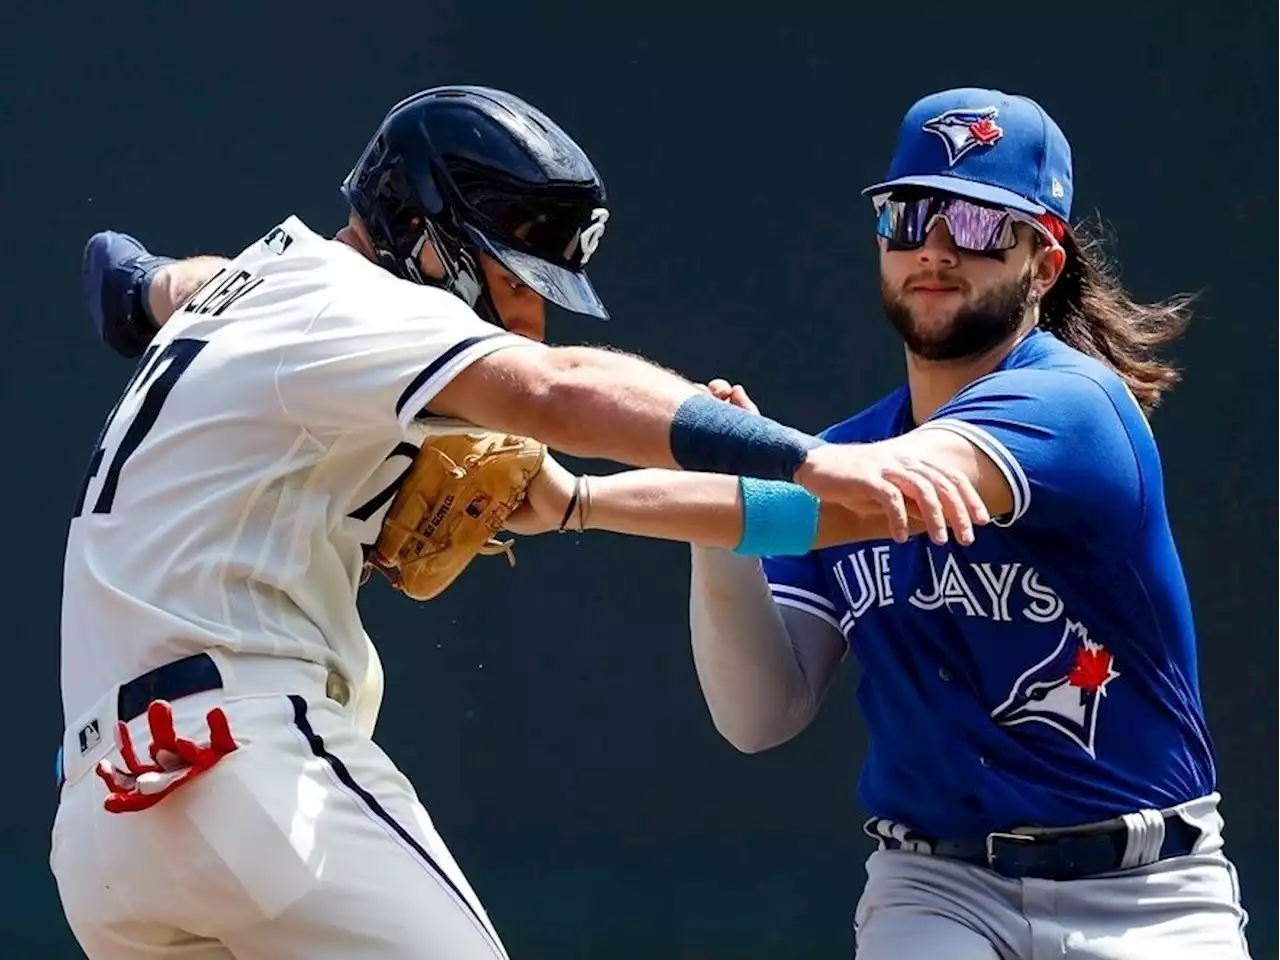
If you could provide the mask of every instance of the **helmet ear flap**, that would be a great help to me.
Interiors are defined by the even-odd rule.
[[[463,237],[447,237],[437,221],[425,220],[421,238],[414,248],[411,265],[418,282],[446,290],[463,300],[484,320],[501,327],[505,325],[491,297],[488,282],[479,259],[479,252],[472,248]],[[421,275],[417,259],[422,249],[429,244],[433,248],[445,272],[444,278],[425,277]]]

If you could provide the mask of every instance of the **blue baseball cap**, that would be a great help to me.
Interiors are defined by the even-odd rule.
[[[1029,98],[991,89],[969,87],[947,90],[925,96],[912,105],[904,117],[886,179],[861,191],[864,196],[884,194],[900,187],[924,187],[1037,215],[1047,212],[1069,222],[1073,191],[1071,150],[1063,131],[1039,104]]]

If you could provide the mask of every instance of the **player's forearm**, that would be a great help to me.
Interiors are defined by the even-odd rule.
[[[692,654],[703,695],[717,730],[740,751],[751,753],[774,747],[798,735],[815,716],[828,679],[807,677],[757,560],[719,551],[696,547],[692,550],[690,616]]]
[[[692,383],[657,366],[624,354],[598,349],[570,347],[547,351],[551,375],[541,390],[534,393],[522,414],[528,418],[526,435],[536,436],[552,447],[572,455],[613,460],[642,467],[675,467],[671,446],[671,423],[680,404],[699,391]]]
[[[639,469],[603,476],[591,476],[583,489],[582,517],[586,528],[648,538],[682,541],[709,547],[732,548],[740,541],[742,530],[742,507],[736,478],[728,475],[698,473],[659,469]]]
[[[635,536],[686,542],[703,547],[731,549],[741,543],[743,532],[743,506],[738,479],[734,476],[658,469],[643,469],[590,477],[583,490],[582,516],[586,528]],[[821,503],[818,530],[814,548],[888,537],[888,523],[882,515],[858,515],[832,503]]]
[[[686,470],[741,474],[764,479],[792,479],[818,440],[785,426],[715,400],[693,383],[642,359],[606,350],[582,347],[546,348],[531,344],[525,349],[499,349],[458,373],[427,405],[433,414],[461,419],[482,427],[537,438],[553,448],[572,455],[610,460],[638,467],[677,467]]]
[[[158,328],[162,326],[192,295],[229,262],[226,258],[211,256],[197,256],[164,266],[151,281],[147,289],[147,307]]]

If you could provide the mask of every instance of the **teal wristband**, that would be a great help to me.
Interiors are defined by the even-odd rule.
[[[806,554],[811,550],[817,534],[819,515],[819,500],[801,486],[788,482],[739,477],[739,486],[743,503],[743,530],[741,539],[733,552],[746,556],[792,556]]]

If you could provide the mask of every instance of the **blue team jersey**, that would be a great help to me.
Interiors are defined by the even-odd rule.
[[[1111,370],[1039,330],[1020,343],[995,372],[968,385],[921,427],[951,430],[971,440],[999,466],[1014,493],[1011,513],[978,530],[973,546],[935,546],[923,535],[900,545],[888,539],[828,548],[804,556],[765,558],[765,570],[776,602],[825,619],[842,632],[862,667],[857,694],[871,735],[859,785],[859,799],[871,815],[895,820],[934,837],[973,838],[1019,825],[1066,826],[1179,803],[1215,790],[1215,759],[1201,704],[1191,603],[1166,511],[1160,460],[1148,423],[1125,385]],[[897,436],[913,427],[906,386],[821,435],[832,442],[871,442]]]

